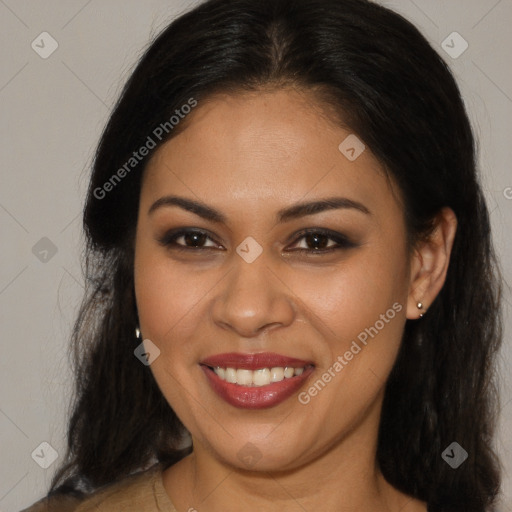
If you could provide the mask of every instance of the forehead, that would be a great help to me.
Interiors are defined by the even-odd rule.
[[[378,203],[384,208],[394,196],[393,185],[384,173],[381,165],[367,147],[354,161],[348,157],[346,141],[359,152],[362,148],[349,128],[341,126],[316,99],[314,95],[292,89],[282,89],[229,95],[225,94],[216,95],[198,105],[185,121],[186,126],[180,133],[157,149],[147,166],[143,182],[143,196],[155,198],[160,195],[178,191],[201,198],[225,209],[239,199],[247,206],[257,202],[259,206],[290,202],[338,193],[357,196],[357,200]]]

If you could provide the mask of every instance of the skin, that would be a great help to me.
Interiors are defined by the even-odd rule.
[[[243,509],[265,511],[379,511],[424,512],[427,505],[400,492],[385,481],[375,462],[377,436],[385,383],[395,361],[406,319],[419,319],[419,300],[425,313],[444,283],[456,226],[455,214],[447,207],[440,212],[434,234],[411,251],[407,246],[401,195],[368,148],[352,163],[337,148],[351,132],[329,118],[311,93],[285,89],[216,96],[202,103],[186,118],[186,128],[156,151],[146,169],[142,185],[135,245],[135,286],[141,333],[160,348],[160,355],[150,367],[163,394],[192,436],[194,453],[163,472],[163,485],[178,511],[219,512]],[[270,351],[315,362],[315,372],[299,391],[306,390],[344,354],[362,331],[371,326],[397,302],[402,308],[306,406],[293,396],[277,406],[260,410],[243,410],[227,404],[212,391],[198,363],[207,356],[225,352],[248,353]],[[293,204],[340,195],[363,204],[370,214],[352,208],[332,209],[277,224],[276,212]],[[212,222],[176,206],[163,206],[149,213],[152,203],[170,194],[202,202],[226,215],[226,223]],[[294,250],[338,245],[331,238],[319,238],[320,245],[299,233],[306,228],[325,228],[345,235],[357,245],[324,254],[302,254]],[[211,238],[197,241],[178,238],[176,244],[212,248],[180,252],[157,241],[169,230],[182,227],[205,230]],[[248,264],[235,250],[250,235],[264,250],[256,260]],[[261,458],[250,468],[237,455],[250,441]]]

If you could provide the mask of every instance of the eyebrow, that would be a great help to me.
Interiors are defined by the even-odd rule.
[[[367,207],[361,203],[344,197],[330,197],[324,199],[308,202],[298,203],[282,209],[277,212],[276,218],[278,223],[281,223],[309,215],[311,215],[334,209],[354,209],[368,215],[372,215]],[[193,213],[201,217],[206,220],[216,223],[227,223],[227,217],[219,211],[199,201],[194,200],[178,196],[170,195],[159,198],[152,204],[148,211],[148,215],[160,208],[167,207],[176,206]]]

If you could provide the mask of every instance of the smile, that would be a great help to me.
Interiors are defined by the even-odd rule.
[[[212,356],[202,361],[200,365],[212,390],[223,400],[234,407],[249,409],[259,409],[272,407],[281,403],[298,391],[314,370],[314,365],[306,361],[271,353],[247,354],[231,353]]]

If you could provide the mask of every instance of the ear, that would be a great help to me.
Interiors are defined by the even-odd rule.
[[[452,209],[444,206],[436,216],[433,230],[426,240],[419,242],[413,253],[410,268],[410,282],[407,306],[407,319],[417,319],[426,312],[444,285],[449,264],[452,247],[457,227],[457,219]]]

